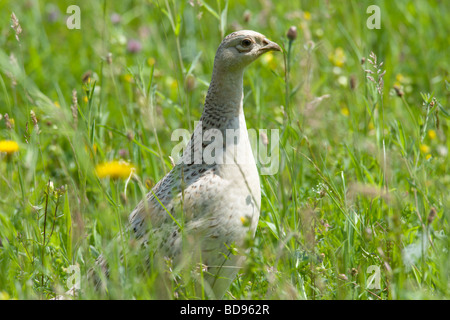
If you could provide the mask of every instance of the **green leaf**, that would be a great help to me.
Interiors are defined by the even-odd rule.
[[[175,36],[178,37],[180,32],[181,26],[181,17],[178,13],[177,18],[177,20],[174,32]]]
[[[208,12],[209,12],[216,18],[220,21],[220,18],[218,13],[207,4],[204,0],[200,0],[200,1],[204,7],[205,7]]]
[[[228,0],[227,0],[225,6],[225,7],[221,13],[220,20],[220,29],[222,37],[225,35],[225,31],[227,23],[227,18],[228,4]]]
[[[64,198],[64,205],[63,212],[65,219],[66,242],[66,248],[69,261],[72,261],[72,227],[71,216],[70,207],[69,203],[68,192],[66,192]]]
[[[439,106],[439,110],[441,111],[445,118],[450,119],[450,113],[444,109],[442,105],[441,104],[437,105]]]
[[[403,127],[400,121],[398,119],[397,121],[398,135],[398,139],[400,143],[402,155],[405,156],[406,154],[406,138],[404,132]]]

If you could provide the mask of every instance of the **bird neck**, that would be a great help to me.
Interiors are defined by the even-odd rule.
[[[250,161],[252,166],[255,166],[251,150],[243,108],[243,71],[237,72],[220,72],[215,68],[205,102],[204,110],[200,120],[196,127],[189,143],[183,154],[184,159],[183,163],[191,163],[197,161],[200,163],[205,163],[204,152],[213,142],[215,151],[217,147],[217,161],[212,163],[216,165],[222,164],[238,163],[246,163]]]
[[[214,67],[212,78],[205,101],[205,105],[202,117],[202,121],[211,122],[212,126],[217,128],[227,123],[232,119],[243,115],[243,70],[233,71],[225,71]],[[205,124],[209,127],[207,123]]]

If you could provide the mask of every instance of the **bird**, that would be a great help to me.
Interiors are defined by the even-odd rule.
[[[205,269],[203,281],[204,289],[209,298],[221,299],[245,261],[245,240],[247,236],[254,237],[261,210],[261,195],[259,175],[251,147],[247,130],[243,102],[243,80],[245,68],[262,55],[270,51],[282,51],[279,45],[257,32],[250,30],[240,30],[227,35],[220,44],[215,55],[211,81],[207,93],[201,118],[194,129],[193,133],[178,162],[151,190],[129,215],[129,228],[131,236],[162,257],[168,257],[176,265],[193,265],[198,262]],[[105,269],[105,261],[99,264]]]

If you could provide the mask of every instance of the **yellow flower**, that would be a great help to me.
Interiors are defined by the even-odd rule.
[[[428,135],[431,140],[434,140],[435,139],[437,135],[435,130],[431,129],[428,131]]]
[[[426,156],[426,160],[428,160],[432,157],[431,154],[427,154]]]
[[[133,78],[131,74],[127,74],[123,76],[123,79],[127,82],[131,82],[129,83],[133,82]]]
[[[343,107],[342,109],[341,107],[341,113],[345,116],[349,116],[350,113],[348,108],[347,107]]]
[[[272,53],[273,52],[269,52],[262,56],[262,63],[267,66],[271,69],[274,70],[276,67],[276,62]]]
[[[84,103],[88,103],[88,97],[87,96],[83,96],[83,101]]]
[[[303,14],[305,20],[311,20],[311,13],[307,11],[306,10]]]
[[[176,90],[178,87],[178,82],[179,81],[175,80],[173,81],[172,81],[170,85],[171,87],[171,89]]]
[[[339,47],[335,49],[335,51],[329,54],[329,59],[334,65],[338,67],[342,67],[344,64],[346,60],[346,58],[344,50],[340,47]]]
[[[249,226],[250,222],[249,219],[243,216],[242,217],[241,215],[240,220],[243,226]]]
[[[124,179],[129,177],[130,175],[135,169],[133,166],[128,163],[120,161],[112,161],[110,162],[106,162],[102,164],[97,165],[95,170],[98,177],[101,178],[109,177],[114,178],[122,178]]]
[[[58,108],[62,108],[61,107],[58,101],[54,101],[54,105]]]
[[[1,140],[0,143],[0,152],[4,152],[8,154],[8,155],[16,152],[19,150],[19,146],[18,145],[15,141],[9,140]]]
[[[150,67],[154,66],[156,62],[155,58],[151,57],[147,59],[147,63]]]
[[[411,79],[409,77],[405,77],[403,74],[399,73],[397,74],[396,75],[396,81],[394,83],[395,86],[401,87],[403,85],[407,85],[407,84],[411,83]]]
[[[178,87],[178,81],[170,76],[166,78],[166,85],[171,88],[169,89],[176,90]]]
[[[419,146],[421,152],[427,154],[430,152],[430,147],[428,145],[422,144],[421,143],[420,148]]]

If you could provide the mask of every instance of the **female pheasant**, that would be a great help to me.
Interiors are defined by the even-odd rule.
[[[129,216],[130,227],[134,236],[160,255],[170,257],[174,264],[192,265],[201,263],[205,270],[203,282],[205,291],[210,298],[221,298],[234,278],[245,258],[243,247],[245,238],[249,233],[254,236],[260,213],[261,196],[259,176],[248,137],[243,107],[243,76],[245,67],[269,50],[282,51],[277,44],[268,40],[264,35],[250,30],[244,30],[232,33],[224,38],[218,49],[215,57],[212,78],[206,97],[203,114],[180,160],[170,172],[154,186],[145,199],[139,203]],[[229,249],[236,248],[233,253]]]

